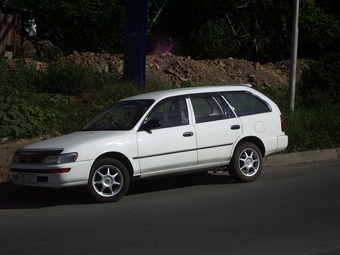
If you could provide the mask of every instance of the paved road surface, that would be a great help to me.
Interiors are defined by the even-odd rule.
[[[0,240],[1,254],[129,254],[133,255],[168,254],[232,254],[292,254],[331,255],[340,254],[340,160],[298,164],[276,167],[266,167],[259,179],[252,183],[242,184],[233,183],[229,176],[211,176],[201,175],[193,178],[183,177],[167,178],[133,184],[127,196],[117,203],[103,204],[94,203],[80,188],[59,190],[41,189],[28,189],[20,187],[0,188]]]

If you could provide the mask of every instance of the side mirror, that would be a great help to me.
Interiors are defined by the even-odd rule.
[[[161,127],[162,123],[159,119],[153,119],[146,121],[142,126],[142,130],[148,130]]]

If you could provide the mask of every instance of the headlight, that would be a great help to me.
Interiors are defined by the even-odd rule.
[[[44,158],[42,162],[44,164],[59,164],[66,163],[75,162],[78,156],[78,153],[74,152],[74,153],[63,154],[57,155],[51,155]]]

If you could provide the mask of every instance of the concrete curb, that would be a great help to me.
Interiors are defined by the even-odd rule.
[[[325,160],[329,160],[340,159],[340,148],[335,148],[331,149],[327,149],[310,151],[291,153],[283,154],[275,154],[264,158],[264,166],[275,166],[289,164],[303,163],[310,162]]]

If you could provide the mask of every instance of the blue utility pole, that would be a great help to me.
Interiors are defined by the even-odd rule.
[[[147,28],[148,0],[126,0],[126,17],[125,40],[124,65],[124,72],[123,77],[124,81],[138,83],[141,91],[144,91],[145,83],[146,54]]]

